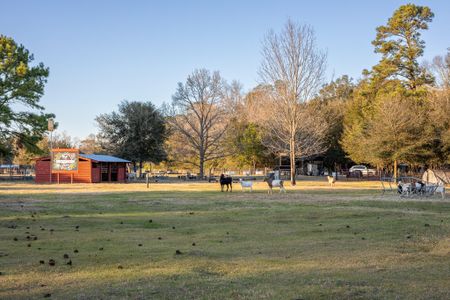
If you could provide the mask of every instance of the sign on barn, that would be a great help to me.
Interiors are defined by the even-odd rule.
[[[78,149],[53,149],[51,157],[51,173],[78,173],[78,169],[79,153]]]

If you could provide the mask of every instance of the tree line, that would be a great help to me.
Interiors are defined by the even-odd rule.
[[[133,161],[140,170],[145,162],[160,163],[169,168],[184,167],[197,169],[201,178],[215,168],[226,166],[255,168],[265,166],[273,166],[280,156],[289,157],[292,181],[295,185],[296,161],[322,155],[326,168],[333,170],[339,165],[352,162],[369,164],[381,168],[395,169],[398,163],[407,163],[412,166],[441,166],[450,163],[450,51],[430,62],[419,62],[426,46],[420,34],[427,29],[434,16],[429,7],[407,4],[398,8],[385,24],[376,28],[376,35],[373,41],[374,51],[381,56],[380,61],[368,70],[363,70],[361,78],[355,80],[344,75],[325,84],[326,59],[328,54],[317,46],[313,27],[288,20],[280,32],[269,31],[262,42],[261,51],[262,61],[258,71],[260,83],[246,93],[238,81],[227,82],[218,71],[195,69],[184,81],[179,83],[171,99],[158,108],[150,102],[123,101],[115,112],[102,114],[95,118],[100,132],[77,143],[82,151],[117,155]],[[1,154],[5,157],[22,157],[45,149],[45,122],[51,115],[42,113],[43,108],[38,104],[49,71],[41,64],[32,68],[28,64],[34,59],[23,46],[17,46],[12,39],[1,36],[0,45]],[[10,102],[21,102],[41,112],[33,114],[13,111]]]

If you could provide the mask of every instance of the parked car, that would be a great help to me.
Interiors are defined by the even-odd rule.
[[[376,175],[376,171],[375,169],[371,169],[366,166],[362,165],[353,165],[349,170],[350,174],[360,172],[362,176],[374,176]]]

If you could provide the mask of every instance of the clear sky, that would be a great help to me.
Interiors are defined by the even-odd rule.
[[[378,61],[379,56],[373,53],[371,42],[375,36],[375,27],[385,24],[396,8],[408,2],[392,0],[364,1],[309,1],[267,0],[153,1],[22,1],[0,0],[0,33],[12,37],[32,52],[37,62],[42,62],[51,69],[42,103],[48,112],[54,112],[60,125],[59,131],[65,131],[70,135],[82,138],[97,131],[94,119],[97,114],[113,112],[121,100],[151,101],[157,105],[170,100],[178,82],[183,81],[196,68],[219,70],[224,78],[230,81],[234,79],[239,80],[248,91],[258,83],[257,71],[260,63],[261,40],[270,28],[278,32],[289,17],[296,22],[309,24],[314,27],[319,47],[328,51],[328,79],[345,74],[358,79],[363,68],[369,68]],[[450,46],[450,1],[408,1],[417,4],[429,6],[436,15],[428,31],[422,35],[427,43],[424,58],[430,60],[437,55],[443,55]]]

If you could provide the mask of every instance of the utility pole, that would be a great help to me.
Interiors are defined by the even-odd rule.
[[[52,118],[48,119],[48,130],[50,133],[50,150],[49,148],[50,156],[49,171],[50,175],[49,179],[49,183],[52,183],[52,133],[54,130],[54,120],[55,119]]]

